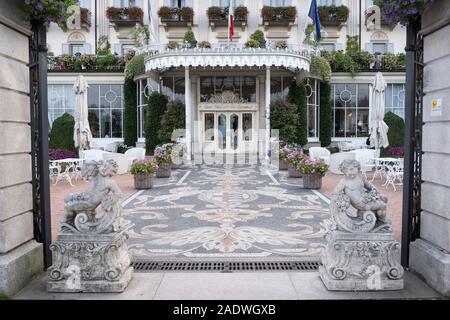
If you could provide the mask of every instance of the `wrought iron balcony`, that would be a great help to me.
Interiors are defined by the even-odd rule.
[[[263,25],[264,25],[266,29],[271,26],[285,26],[290,28],[294,23],[296,19],[297,14],[297,10],[295,6],[279,7],[264,6],[261,11],[261,16],[263,21]]]
[[[160,18],[162,23],[166,29],[171,26],[178,26],[191,27],[193,23],[193,19],[194,13],[192,8],[188,7],[161,7],[158,12]]]
[[[141,8],[137,7],[120,8],[116,7],[107,7],[106,14],[108,18],[113,25],[116,30],[122,27],[132,27],[138,24],[143,24],[143,11]]]
[[[329,26],[338,27],[339,29],[347,22],[349,15],[349,11],[348,7],[343,5],[339,6],[319,6],[318,10],[319,12],[319,16],[321,24],[326,27]]]

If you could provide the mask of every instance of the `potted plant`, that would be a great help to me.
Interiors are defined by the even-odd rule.
[[[221,19],[222,15],[222,11],[220,7],[216,6],[212,6],[207,9],[207,13],[209,20],[216,20]]]
[[[235,17],[237,21],[246,21],[249,12],[247,8],[248,7],[243,6],[239,6],[235,8],[234,13]]]
[[[172,12],[170,7],[164,6],[162,8],[161,6],[159,10],[158,11],[158,15],[161,19],[162,20],[170,20],[171,16],[172,16]]]
[[[180,15],[183,21],[191,22],[193,19],[193,17],[194,13],[192,8],[190,7],[182,7],[180,10]]]
[[[169,178],[171,174],[171,169],[172,161],[170,151],[169,151],[165,148],[161,146],[159,146],[155,148],[154,155],[155,158],[158,166],[156,173],[156,177],[161,178]]]
[[[320,189],[322,185],[322,178],[326,173],[328,169],[328,165],[322,160],[315,160],[308,158],[304,158],[299,162],[297,166],[299,170],[303,175],[304,188],[309,189]]]
[[[288,167],[288,171],[289,177],[296,178],[301,178],[302,174],[298,168],[298,164],[305,158],[305,156],[303,152],[300,147],[300,149],[296,149],[290,152],[287,156]]]
[[[279,158],[279,170],[288,170],[288,162],[287,157],[292,151],[296,150],[298,146],[282,141],[280,141]]]
[[[195,48],[197,45],[197,40],[196,40],[194,32],[189,30],[190,31],[186,31],[184,35],[184,43],[186,43],[189,47],[190,48]]]
[[[210,49],[211,47],[211,43],[207,41],[202,41],[198,43],[198,47],[201,48],[206,49]]]
[[[181,46],[180,45],[178,42],[174,41],[169,41],[169,43],[167,45],[167,49],[177,49]]]
[[[133,163],[131,167],[131,172],[134,176],[134,183],[135,189],[152,189],[154,184],[154,177],[156,172],[158,168],[157,161],[153,158],[139,161]]]

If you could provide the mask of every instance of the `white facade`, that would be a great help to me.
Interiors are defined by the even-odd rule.
[[[165,49],[169,42],[182,43],[185,32],[192,29],[198,42],[207,41],[215,48],[229,45],[227,24],[211,23],[206,12],[210,6],[226,6],[230,1],[170,0],[83,0],[80,5],[91,11],[90,27],[85,25],[81,30],[63,30],[54,24],[50,25],[48,38],[49,50],[55,55],[76,53],[95,54],[96,40],[105,35],[110,42],[112,52],[121,55],[134,46],[131,33],[136,24],[117,24],[106,19],[106,7],[119,7],[137,6],[142,8],[143,16],[142,22],[137,24],[151,29],[151,46]],[[308,70],[308,61],[300,59],[272,56],[272,61],[263,64],[247,63],[249,67],[237,69],[229,68],[221,71],[225,66],[220,64],[224,56],[233,57],[225,52],[212,64],[201,65],[214,57],[191,55],[189,51],[180,57],[176,51],[165,71],[161,71],[161,61],[157,57],[147,62],[148,75],[140,78],[138,91],[139,123],[138,135],[139,141],[143,141],[143,125],[145,98],[142,94],[147,86],[152,90],[160,90],[172,99],[181,99],[188,107],[192,140],[196,137],[194,126],[196,121],[205,121],[205,113],[199,111],[202,106],[200,99],[200,85],[203,75],[224,77],[252,75],[256,81],[255,94],[258,98],[252,118],[252,129],[267,129],[268,104],[283,95],[284,89],[283,84],[295,78],[300,70]],[[235,0],[235,6],[244,5],[248,10],[246,23],[236,22],[232,45],[242,47],[255,30],[263,30],[266,40],[273,43],[283,40],[292,48],[299,48],[305,39],[305,27],[311,22],[308,16],[311,0]],[[317,5],[346,5],[350,11],[347,21],[334,25],[324,23],[322,27],[322,46],[328,50],[345,50],[347,36],[360,36],[361,49],[373,53],[403,53],[405,45],[405,29],[401,26],[383,26],[378,30],[370,30],[366,25],[366,9],[373,5],[373,1],[345,0],[339,1],[319,0]],[[365,127],[368,120],[368,100],[352,106],[353,110],[332,110],[335,124],[334,141],[366,139]],[[98,113],[91,115],[98,118],[96,138],[121,139],[120,128],[124,127],[120,102],[110,102],[111,110],[105,111],[99,107]],[[264,22],[261,16],[262,6],[295,6],[297,11],[295,20],[281,26]],[[194,15],[191,23],[169,23],[158,17],[158,11],[162,6],[175,7],[192,7]],[[374,73],[355,75],[337,73],[333,75],[333,90],[343,87],[336,84],[349,84],[359,87],[370,96],[370,85]],[[392,100],[392,110],[401,115],[404,77],[403,73],[385,73],[386,80],[391,85],[393,93],[386,100]],[[100,86],[100,93],[123,81],[121,73],[85,73],[90,84]],[[49,86],[55,92],[63,92],[75,79],[77,73],[49,73]],[[319,123],[317,98],[311,97],[309,104],[309,142],[318,142]],[[49,94],[50,124],[65,108],[59,103],[60,97]],[[277,67],[271,69],[269,79],[266,72],[269,65]],[[243,108],[238,118],[247,117]],[[188,71],[185,66],[198,66]],[[219,114],[214,113],[215,120],[219,121]],[[231,112],[226,120],[231,122]],[[121,99],[120,95],[116,93],[115,98]],[[317,95],[319,90],[311,90]],[[99,106],[103,99],[99,96]],[[160,68],[156,73],[151,70]]]

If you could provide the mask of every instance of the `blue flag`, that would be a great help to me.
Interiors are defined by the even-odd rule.
[[[320,41],[321,37],[321,28],[319,16],[317,3],[316,0],[312,0],[310,9],[309,14],[308,16],[312,19],[315,25],[316,29],[316,41]]]

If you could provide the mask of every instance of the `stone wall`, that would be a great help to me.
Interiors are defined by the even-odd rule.
[[[11,296],[17,292],[32,279],[33,275],[43,270],[43,260],[42,245],[37,243],[33,239],[33,216],[32,212],[33,204],[31,178],[31,139],[30,124],[29,69],[27,65],[29,61],[29,28],[24,27],[24,14],[19,6],[20,2],[0,0],[0,135],[1,139],[0,150],[0,296]]]
[[[422,174],[423,181],[422,190],[421,238],[411,244],[410,266],[415,271],[422,275],[430,285],[445,295],[450,295],[450,87],[448,79],[448,72],[442,72],[450,69],[450,1],[438,0],[431,9],[424,14],[422,22],[422,29],[425,33],[424,46],[425,77],[424,91],[426,95],[424,99],[424,108],[423,147],[424,153],[423,157]],[[432,99],[442,99],[441,115],[431,114]]]

